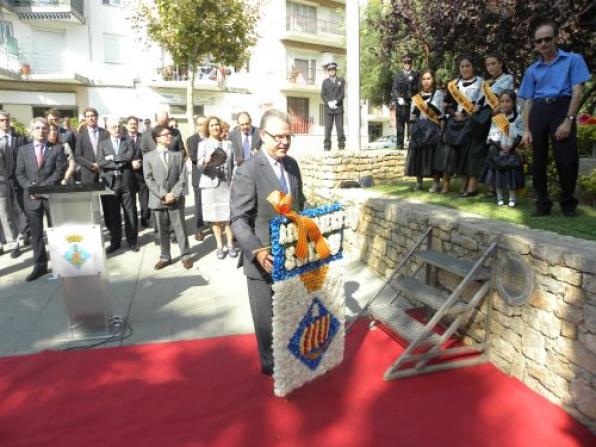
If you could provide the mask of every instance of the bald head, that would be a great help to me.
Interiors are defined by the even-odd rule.
[[[161,125],[162,126],[168,126],[169,124],[169,116],[168,112],[164,111],[162,111],[158,113],[156,118],[157,124]]]
[[[118,119],[114,117],[108,117],[106,121],[106,127],[112,138],[116,138],[117,139],[120,137],[121,131],[120,127],[120,123]]]

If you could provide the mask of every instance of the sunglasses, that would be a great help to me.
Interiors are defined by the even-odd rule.
[[[547,43],[551,42],[554,38],[554,36],[550,36],[542,38],[534,39],[534,43],[536,44]]]

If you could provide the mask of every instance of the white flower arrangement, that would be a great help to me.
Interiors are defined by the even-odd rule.
[[[285,247],[285,264],[284,266],[286,270],[291,270],[298,266],[301,266],[307,263],[318,261],[320,258],[316,252],[313,242],[308,242],[308,256],[305,260],[297,259],[295,251],[295,245],[290,245]],[[330,250],[331,255],[336,255],[341,250],[342,238],[340,233],[333,233],[324,238]]]
[[[282,397],[328,371],[340,363],[343,359],[345,334],[344,329],[344,292],[342,275],[330,268],[321,289],[311,293],[307,290],[299,277],[295,276],[286,280],[274,283],[273,314],[274,394]],[[339,323],[337,330],[321,357],[320,363],[313,369],[309,367],[298,358],[289,348],[290,343],[299,327],[301,322],[316,298]]]

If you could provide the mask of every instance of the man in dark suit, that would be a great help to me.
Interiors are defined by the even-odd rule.
[[[345,94],[345,79],[336,77],[337,65],[334,61],[326,65],[329,77],[323,81],[321,93],[321,97],[324,103],[325,115],[325,129],[324,150],[329,151],[331,148],[331,135],[334,121],[335,123],[339,150],[344,150],[346,139],[344,134],[343,123],[343,101]]]
[[[58,185],[64,176],[67,166],[67,160],[61,144],[49,145],[47,139],[49,127],[46,119],[39,117],[33,119],[31,125],[32,142],[18,149],[16,173],[17,180],[25,192],[24,197],[24,207],[31,230],[34,266],[33,271],[26,277],[26,281],[32,281],[46,274],[48,261],[43,238],[43,215],[49,211],[49,204],[47,198],[29,193],[29,188],[34,185],[41,186]]]
[[[185,155],[185,150],[180,131],[176,128],[169,126],[170,119],[168,113],[164,111],[157,114],[156,120],[158,126],[168,127],[171,133],[171,138],[168,150],[174,152],[181,152]],[[141,144],[141,150],[146,153],[156,148],[156,144],[151,135],[152,131],[144,131]]]
[[[60,121],[62,116],[60,111],[55,108],[51,108],[45,112],[45,116],[48,121],[49,125],[55,124],[54,125],[58,126],[59,139],[61,143],[67,143],[72,150],[74,150],[76,143],[76,139],[74,133],[60,125]]]
[[[95,183],[99,181],[99,167],[97,163],[97,155],[99,142],[108,136],[107,132],[102,128],[98,127],[98,113],[96,109],[89,107],[84,110],[84,115],[87,128],[80,133],[77,140],[75,150],[75,160],[81,168],[81,181],[83,184],[90,183]]]
[[[143,154],[141,147],[142,134],[138,132],[139,120],[133,116],[129,116],[126,121],[126,132],[123,137],[130,141],[134,147],[136,155],[133,157],[132,166],[134,173],[135,186],[134,191],[138,193],[141,215],[140,224],[141,228],[145,228],[149,226],[150,212],[148,205],[149,192],[144,179],[142,166]]]
[[[392,91],[392,95],[395,102],[396,122],[397,148],[403,148],[405,135],[405,129],[408,124],[411,106],[411,98],[419,91],[419,73],[412,68],[412,56],[406,55],[403,59],[403,69],[396,73],[393,82]]]
[[[104,184],[113,191],[114,195],[103,196],[104,218],[111,237],[110,246],[106,249],[106,253],[112,253],[120,248],[122,235],[122,221],[120,207],[124,214],[125,232],[128,245],[131,251],[138,252],[139,248],[137,244],[138,233],[137,224],[137,214],[134,173],[132,167],[133,160],[140,161],[133,143],[129,139],[123,139],[119,122],[114,118],[109,118],[107,122],[109,136],[98,143],[98,164]]]
[[[232,141],[235,159],[238,166],[256,154],[256,153],[260,148],[262,143],[258,127],[252,126],[252,120],[248,112],[240,112],[237,117],[237,122],[238,126],[230,132],[229,139]]]
[[[272,335],[272,276],[273,258],[269,250],[270,246],[269,221],[277,215],[267,198],[271,192],[278,190],[292,195],[292,207],[298,211],[303,208],[305,201],[302,189],[302,180],[297,162],[287,155],[291,141],[290,123],[286,114],[276,110],[269,110],[262,116],[260,134],[263,144],[261,150],[237,169],[231,190],[231,227],[243,254],[242,262],[247,280],[249,298],[258,346],[262,372],[270,376],[273,372]]]
[[[20,255],[19,242],[18,238],[19,234],[17,215],[18,210],[13,209],[17,206],[15,202],[14,180],[14,175],[16,164],[16,151],[12,148],[20,143],[20,139],[12,130],[10,126],[10,113],[0,110],[0,225],[3,231],[7,249],[11,251],[11,258],[15,258]],[[0,240],[0,254],[4,251]]]
[[[205,225],[202,214],[201,192],[199,188],[199,185],[202,169],[198,164],[198,147],[200,142],[205,138],[207,138],[207,124],[206,117],[200,115],[196,120],[196,133],[192,135],[187,139],[186,148],[189,153],[192,164],[192,184],[195,200],[195,240],[200,241],[204,240],[204,229]]]
[[[182,265],[189,270],[193,265],[186,233],[184,226],[185,222],[184,213],[185,198],[184,194],[187,178],[187,171],[182,151],[170,152],[168,148],[171,142],[170,127],[157,125],[152,131],[156,144],[155,150],[150,151],[144,156],[143,167],[146,183],[150,191],[149,206],[153,211],[158,225],[161,249],[160,260],[154,265],[154,269],[159,270],[171,264],[170,242],[169,235],[171,228],[175,234],[181,254]]]

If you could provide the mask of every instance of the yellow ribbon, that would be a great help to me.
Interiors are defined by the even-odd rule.
[[[316,252],[322,260],[330,256],[330,250],[317,225],[313,220],[307,217],[299,215],[296,211],[292,210],[292,199],[291,195],[287,195],[279,191],[273,191],[267,198],[277,213],[284,216],[296,224],[298,231],[298,238],[295,251],[296,255],[299,259],[305,259],[308,255],[308,240],[313,241]]]
[[[417,94],[411,98],[417,108],[429,118],[432,121],[438,125],[440,125],[439,118],[434,110],[430,107],[429,107],[420,94]]]
[[[499,100],[490,87],[490,83],[488,81],[484,81],[482,85],[483,92],[487,103],[488,103],[493,110],[497,109],[499,106]],[[504,114],[501,112],[492,116],[493,121],[505,135],[509,136],[509,130],[510,124],[508,120]]]
[[[457,80],[453,80],[448,83],[448,90],[451,95],[457,102],[467,113],[471,115],[474,111],[474,104],[461,92],[457,86]]]

